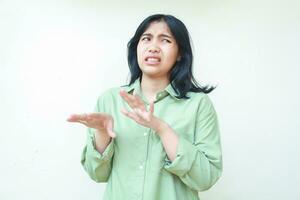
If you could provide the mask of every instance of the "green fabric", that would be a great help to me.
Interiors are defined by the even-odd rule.
[[[222,171],[222,158],[219,128],[216,112],[210,99],[207,94],[190,92],[188,93],[189,99],[178,99],[175,92],[170,84],[162,91],[157,94],[154,106],[154,115],[168,123],[179,137],[175,160],[172,163],[168,158],[158,135],[151,129],[140,125],[120,112],[121,108],[132,110],[119,94],[120,89],[122,88],[129,93],[136,93],[141,96],[148,109],[149,104],[141,93],[140,86],[140,79],[138,79],[130,86],[124,86],[111,88],[102,93],[98,99],[95,111],[109,113],[114,119],[114,130],[117,135],[110,143],[101,155],[95,148],[94,129],[87,128],[87,142],[82,152],[81,163],[91,179],[97,182],[107,182],[103,200],[198,200],[198,191],[203,191],[208,189],[215,184],[221,175]]]

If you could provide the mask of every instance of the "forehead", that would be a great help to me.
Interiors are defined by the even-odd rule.
[[[147,29],[143,32],[145,33],[158,34],[167,34],[172,36],[172,34],[166,22],[162,21],[153,21],[155,22],[151,22]]]

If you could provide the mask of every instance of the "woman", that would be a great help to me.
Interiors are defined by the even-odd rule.
[[[218,122],[216,113],[212,103],[207,94],[215,88],[200,87],[195,80],[192,73],[192,65],[193,57],[188,32],[184,24],[173,15],[151,15],[141,23],[132,39],[128,42],[128,60],[131,76],[129,85],[111,88],[101,94],[97,102],[95,113],[85,114],[74,114],[69,117],[68,121],[82,123],[88,127],[87,142],[83,150],[81,162],[85,170],[95,182],[108,182],[104,195],[104,200],[132,200],[136,199],[153,200],[193,200],[198,199],[198,191],[208,190],[219,178],[222,172],[222,156]]]

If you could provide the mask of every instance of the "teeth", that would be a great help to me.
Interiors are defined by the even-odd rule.
[[[157,58],[156,58],[147,58],[147,61],[156,61],[157,62],[161,60]]]

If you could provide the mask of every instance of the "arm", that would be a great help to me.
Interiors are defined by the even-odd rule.
[[[107,182],[111,172],[112,164],[112,160],[114,152],[114,138],[110,137],[108,133],[91,128],[87,128],[87,137],[86,144],[83,150],[81,158],[81,163],[85,170],[89,174],[90,178],[97,182]],[[105,93],[99,97],[96,108],[95,107],[95,112],[105,112],[105,106],[104,102],[105,98]]]
[[[215,184],[221,175],[222,171],[222,160],[221,147],[218,122],[216,113],[212,104],[207,95],[205,95],[201,101],[201,104],[198,111],[198,117],[196,122],[195,139],[193,143],[187,140],[179,135],[175,134],[172,128],[163,123],[160,125],[160,129],[157,129],[167,154],[167,156],[164,168],[171,173],[178,176],[186,185],[192,189],[199,191],[203,191],[208,189]]]
[[[109,176],[111,171],[111,163],[114,151],[114,146],[113,148],[114,143],[113,139],[101,154],[96,148],[95,142],[95,138],[94,134],[95,130],[88,128],[87,132],[87,141],[82,153],[81,159],[81,163],[85,170],[88,174],[90,178],[97,182],[107,182]]]
[[[171,173],[178,176],[188,187],[194,190],[201,191],[209,189],[220,178],[222,171],[222,159],[220,137],[217,116],[211,101],[207,95],[203,96],[200,101],[197,113],[197,118],[195,126],[194,140],[193,142],[189,141],[180,135],[175,133],[172,128],[168,126],[161,120],[153,115],[154,107],[154,102],[150,103],[149,112],[145,107],[143,101],[137,96],[128,94],[122,91],[119,93],[134,111],[130,112],[124,109],[122,113],[142,125],[150,128],[154,130],[159,134],[168,157],[172,160],[166,159],[164,168]]]
[[[103,153],[107,147],[110,143],[111,142],[111,138],[108,133],[102,132],[98,130],[96,130],[94,136],[95,134],[95,147],[100,154],[104,154]]]

